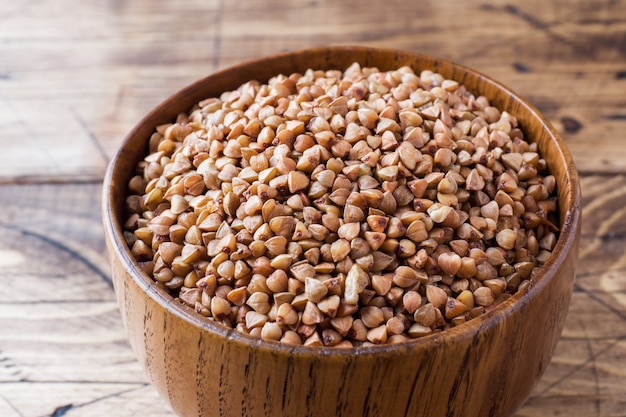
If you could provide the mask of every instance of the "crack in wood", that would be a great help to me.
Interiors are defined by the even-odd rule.
[[[590,363],[591,372],[593,376],[594,381],[595,395],[594,403],[596,414],[599,417],[601,413],[600,389],[598,372],[595,358],[592,345],[591,346],[591,341],[588,337],[585,344],[591,360]],[[583,321],[580,324],[584,334],[587,335],[587,329]]]
[[[568,380],[575,374],[586,367],[593,362],[602,356],[607,353],[617,345],[624,339],[618,338],[609,345],[603,348],[594,354],[593,355],[570,371],[562,375],[552,383],[547,386],[541,390],[536,392],[532,397],[535,398],[544,397],[546,393],[557,387],[562,383]]]
[[[97,137],[95,133],[91,130],[86,122],[74,108],[70,108],[71,112],[79,125],[84,131],[92,143],[96,148],[99,154],[107,165],[109,162],[109,158],[104,148]]]
[[[68,405],[64,405],[56,407],[50,417],[60,417],[64,415],[68,411],[75,406],[72,405],[74,404],[66,404]]]
[[[511,15],[519,18],[530,25],[534,28],[544,33],[549,37],[555,40],[570,46],[574,46],[572,42],[568,39],[556,33],[552,29],[552,24],[544,22],[533,15],[520,9],[519,7],[509,4],[504,7],[505,11]]]
[[[75,404],[70,403],[66,405],[57,407],[52,414],[40,417],[62,417],[65,413],[71,409],[75,410],[81,408],[109,399],[119,397],[126,394],[142,389],[151,384],[145,383],[138,387],[134,387],[98,397],[86,402]]]
[[[0,399],[4,401],[12,411],[14,411],[18,416],[23,417],[24,417],[24,414],[18,409],[15,406],[11,401],[2,394],[0,392]]]
[[[68,253],[73,258],[80,262],[104,281],[112,288],[113,286],[112,280],[110,276],[77,250],[72,248],[60,241],[47,235],[36,232],[16,225],[6,223],[0,221],[0,227],[9,230],[16,231],[24,236],[28,236],[44,242],[63,252]]]
[[[221,54],[220,51],[222,38],[221,34],[222,26],[222,18],[224,7],[224,0],[219,0],[215,17],[214,24],[215,30],[213,38],[213,50],[212,63],[212,71],[218,71],[220,64],[220,58]]]
[[[604,242],[599,237],[610,233],[615,224],[621,223],[626,212],[626,208],[622,208],[615,211],[606,218],[601,220],[595,227],[597,239],[593,239],[588,245],[580,248],[579,253],[579,259],[583,259],[587,256],[597,251]],[[617,189],[609,190],[584,203],[582,207],[583,213],[583,218],[586,218],[587,214],[601,209],[610,202],[614,200],[621,200],[626,194],[626,189],[619,187]]]
[[[533,72],[532,68],[529,66],[523,63],[519,62],[514,62],[513,66],[517,72],[522,73],[529,73]]]
[[[584,293],[590,299],[596,302],[604,307],[612,313],[619,317],[621,321],[626,322],[626,312],[620,310],[608,304],[597,295],[600,294],[605,294],[599,292],[597,293],[584,288],[578,284],[575,284],[574,289],[575,291]]]
[[[577,273],[576,278],[577,281],[583,279],[596,277],[608,271],[604,270],[592,270],[594,271],[589,271],[582,273]],[[611,269],[610,272],[614,272],[612,273],[619,272],[626,273],[626,267],[622,267],[622,268]],[[612,292],[615,293],[620,293],[618,292]],[[576,291],[576,288],[573,290]]]
[[[600,235],[587,233],[581,234],[581,240],[600,240],[604,243],[608,243],[612,241],[626,239],[626,233],[619,233],[609,232]]]

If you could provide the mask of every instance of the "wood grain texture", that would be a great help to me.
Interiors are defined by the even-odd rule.
[[[114,410],[137,393],[148,393],[134,407],[160,401],[152,391],[128,346],[111,286],[108,262],[105,256],[98,210],[100,183],[66,186],[2,186],[0,193],[1,214],[0,219],[0,281],[3,287],[0,298],[0,416],[50,416],[57,407],[71,404],[78,415],[99,415],[106,410]]]
[[[98,178],[121,139],[146,112],[176,90],[216,70],[255,57],[283,51],[330,44],[357,44],[408,49],[457,61],[491,75],[534,103],[564,135],[581,172],[620,172],[626,159],[618,138],[625,128],[626,51],[626,4],[616,1],[583,2],[574,0],[513,2],[491,1],[479,5],[446,0],[407,8],[405,2],[394,0],[363,5],[355,1],[309,0],[257,2],[246,0],[236,2],[191,0],[182,6],[175,0],[87,3],[76,0],[57,2],[6,2],[1,6],[0,47],[0,139],[8,152],[0,153],[0,180],[6,182],[44,177],[64,180]],[[594,153],[586,152],[588,141],[594,140]]]
[[[124,136],[147,111],[178,89],[218,69],[272,53],[326,44],[356,44],[410,49],[457,61],[493,76],[535,104],[563,135],[583,176],[583,229],[577,281],[565,329],[552,361],[535,392],[516,416],[625,417],[626,337],[626,252],[625,231],[626,148],[621,144],[626,126],[626,2],[613,0],[487,1],[478,3],[443,0],[410,6],[400,1],[371,2],[315,0],[228,1],[224,0],[147,0],[98,2],[25,0],[0,2],[0,283],[0,416],[14,417],[134,415],[174,416],[144,376],[130,349],[113,297],[99,216],[100,183],[106,164]]]

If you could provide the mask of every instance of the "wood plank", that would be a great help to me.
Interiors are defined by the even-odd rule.
[[[62,303],[38,302],[37,308],[32,303],[0,303],[0,323],[4,327],[2,353],[5,358],[0,374],[2,385],[9,382],[48,383],[68,382],[101,383],[130,383],[139,384],[145,382],[145,377],[127,346],[121,322],[114,302],[107,303],[86,301],[81,303]],[[71,374],[67,372],[68,367],[72,370]],[[29,348],[23,349],[27,343]]]
[[[51,416],[55,410],[65,410],[63,416],[133,415],[147,409],[155,416],[172,416],[170,409],[149,384],[128,344],[111,285],[100,220],[100,183],[71,186],[0,186],[0,203],[4,209],[0,212],[0,279],[4,284],[0,297],[0,416]]]
[[[0,140],[5,151],[0,154],[0,182],[87,179],[100,178],[110,157],[125,134],[152,107],[178,89],[215,70],[252,58],[282,51],[329,44],[358,44],[416,50],[461,62],[499,80],[533,102],[563,134],[581,171],[614,173],[626,170],[626,152],[618,140],[626,125],[626,75],[623,45],[626,41],[626,7],[623,2],[584,3],[576,0],[563,0],[547,4],[539,0],[507,2],[491,1],[480,6],[446,0],[408,8],[399,0],[363,5],[354,1],[272,1],[259,3],[251,0],[232,2],[190,0],[183,6],[173,0],[92,4],[73,0],[63,0],[63,8],[54,2],[26,2],[14,6],[5,1],[0,7],[0,41],[4,47],[0,51]],[[594,142],[594,152],[588,152],[589,140]],[[22,20],[27,14],[29,23]]]
[[[61,181],[101,179],[108,160],[126,133],[147,111],[174,91],[211,71],[218,1],[188,1],[184,5],[172,0],[161,0],[154,2],[86,2],[68,0],[61,2],[1,2],[0,7],[0,60],[3,64],[0,70],[0,142],[4,151],[0,154],[0,182]]]
[[[148,415],[152,417],[176,417],[173,412],[147,383],[139,384],[99,383],[90,384],[82,381],[76,382],[34,383],[28,384],[28,392],[24,391],[24,383],[6,383],[1,384],[0,401],[0,412],[3,417],[41,417],[45,416],[84,417],[118,416],[125,417],[140,415]]]

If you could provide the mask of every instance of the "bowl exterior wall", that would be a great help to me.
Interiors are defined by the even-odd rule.
[[[114,281],[118,299],[133,349],[157,390],[168,400],[179,416],[295,416],[430,416],[510,416],[524,401],[548,364],[560,334],[571,294],[576,256],[571,255],[556,272],[556,279],[522,307],[505,318],[494,318],[498,323],[472,329],[471,333],[453,341],[444,334],[435,342],[423,346],[415,345],[380,354],[336,355],[323,351],[304,353],[300,349],[276,351],[251,347],[236,342],[237,334],[226,337],[205,331],[160,305],[132,280],[119,260],[113,259]]]
[[[359,416],[451,416],[478,417],[511,415],[523,403],[549,363],[564,323],[574,282],[580,226],[580,197],[575,169],[563,144],[551,127],[524,102],[492,81],[471,70],[444,61],[410,52],[361,48],[331,48],[294,53],[238,66],[199,81],[166,101],[146,117],[128,137],[109,168],[105,184],[104,220],[116,294],[132,347],[155,387],[180,416],[287,416]],[[154,127],[172,119],[181,111],[186,111],[199,100],[236,87],[249,79],[264,81],[274,74],[304,70],[310,67],[343,69],[355,61],[384,70],[407,64],[417,69],[432,69],[464,84],[471,90],[489,97],[494,105],[516,115],[529,137],[538,142],[557,180],[562,221],[560,238],[557,246],[560,256],[548,263],[547,272],[533,280],[526,293],[507,306],[457,328],[431,336],[426,340],[378,349],[354,349],[345,351],[284,346],[269,342],[254,341],[232,330],[222,329],[195,317],[153,285],[147,276],[141,274],[124,243],[119,224],[123,224],[123,195],[134,166],[145,154],[148,139]]]

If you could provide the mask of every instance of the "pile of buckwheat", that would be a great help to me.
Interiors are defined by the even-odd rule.
[[[177,300],[209,319],[250,335],[291,344],[344,347],[403,342],[456,326],[482,314],[526,287],[535,270],[547,260],[557,240],[555,182],[535,144],[526,141],[515,117],[490,105],[486,97],[472,95],[464,86],[429,70],[416,74],[408,66],[386,72],[353,64],[343,72],[307,70],[304,74],[277,75],[266,84],[251,81],[228,93],[201,101],[187,114],[180,114],[175,123],[159,126],[150,139],[149,152],[128,184],[126,241],[142,269]]]

